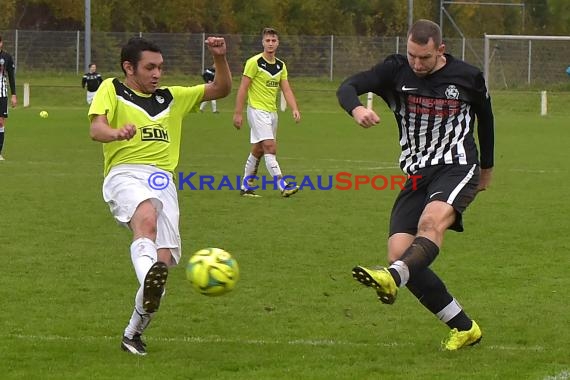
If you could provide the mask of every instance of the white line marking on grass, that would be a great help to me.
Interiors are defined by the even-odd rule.
[[[233,339],[225,337],[215,336],[204,337],[192,336],[186,337],[145,337],[145,340],[163,342],[210,343],[236,343],[262,346],[267,345],[319,346],[323,346],[378,347],[412,347],[417,345],[412,342],[406,342],[402,343],[396,342],[350,342],[331,339],[304,339],[282,340],[276,339],[272,340],[264,339]],[[35,335],[9,334],[4,337],[26,340],[53,341],[95,341],[100,340],[111,341],[120,340],[120,337],[114,336],[88,336],[74,337],[55,335]],[[543,351],[546,349],[541,346],[514,346],[492,345],[488,346],[484,345],[477,345],[475,349],[482,349],[508,351]],[[553,378],[546,378],[550,380],[570,380],[570,372],[564,371]]]
[[[145,337],[145,340],[151,341],[172,342],[209,343],[234,343],[256,345],[281,345],[279,344],[306,346],[368,346],[391,347],[401,347],[414,346],[414,343],[402,343],[392,342],[384,343],[348,342],[332,340],[308,340],[304,339],[290,340],[241,339],[230,339],[218,336],[202,337],[191,336],[189,337]],[[90,336],[72,337],[56,335],[33,335],[9,334],[7,337],[25,340],[54,341],[90,341],[103,340],[107,341],[120,340],[120,337],[114,336]]]
[[[255,345],[281,345],[279,344],[306,346],[371,346],[394,347],[413,346],[413,343],[399,343],[395,342],[370,344],[365,342],[350,342],[331,340],[308,340],[304,339],[286,340],[242,339],[230,339],[223,337],[193,337],[171,338],[159,338],[149,339],[151,340],[172,342],[176,342],[209,343],[235,343]]]
[[[544,351],[545,349],[544,347],[540,346],[527,346],[529,347],[523,346],[502,346],[492,345],[490,346],[484,346],[487,348],[491,350],[515,351]]]
[[[393,169],[398,169],[398,166],[378,166],[374,167],[359,167],[356,169],[348,169],[345,167],[327,167],[326,169],[320,168],[311,168],[305,169],[295,170],[295,172],[302,173],[308,173],[312,172],[317,173],[325,173],[329,175],[335,175],[341,172],[347,172],[354,175],[359,175],[358,171],[382,170]]]
[[[293,156],[282,156],[277,157],[281,160],[309,161],[313,162],[318,161],[334,162],[347,163],[358,163],[371,164],[392,166],[396,165],[397,168],[398,162],[394,161],[387,162],[375,160],[360,160],[348,159],[326,158],[312,158]],[[228,155],[199,154],[197,154],[192,157],[209,158],[235,158],[235,157]],[[199,164],[200,163],[196,163],[192,165]]]
[[[567,370],[565,370],[560,373],[556,375],[552,376],[548,376],[543,379],[544,380],[566,380],[570,379],[570,372]]]
[[[320,159],[315,159],[315,161],[324,161],[337,162],[358,163],[370,163],[374,164],[391,165],[395,165],[398,163],[394,162],[381,162],[374,160],[375,161],[367,160],[360,160],[344,159],[326,158],[322,158]],[[296,158],[292,157],[288,159],[294,159]]]
[[[555,169],[531,169],[517,168],[513,168],[508,171],[517,172],[537,174],[548,174],[559,173],[562,171]]]

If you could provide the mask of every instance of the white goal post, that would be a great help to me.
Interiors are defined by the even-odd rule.
[[[532,73],[534,67],[534,72],[547,71],[544,66],[547,61],[542,60],[533,65],[533,56],[537,61],[543,50],[535,48],[538,52],[533,54],[533,41],[570,41],[570,36],[548,36],[526,35],[484,35],[484,75],[487,86],[490,89],[493,83],[491,73],[491,63],[493,60],[501,66],[505,63],[501,61],[499,39],[505,43],[515,41],[527,41],[523,51],[517,51],[517,56],[508,46],[502,51],[504,61],[507,53],[511,55],[511,74],[514,70],[521,76],[526,70],[526,84],[533,83]],[[567,57],[563,55],[566,52],[570,51],[570,42],[567,46],[552,46],[549,50],[550,54],[555,53],[561,61],[566,61]],[[503,71],[502,75],[504,83],[504,87],[508,87],[505,73]],[[567,67],[569,62],[563,62]],[[516,63],[516,67],[512,65]]]
[[[29,107],[30,103],[30,87],[29,83],[24,83],[23,90],[23,107]]]

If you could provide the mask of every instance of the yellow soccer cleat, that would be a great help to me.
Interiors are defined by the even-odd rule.
[[[470,330],[464,331],[459,331],[456,329],[451,330],[448,338],[441,342],[444,350],[453,351],[457,350],[461,348],[474,345],[480,342],[482,338],[482,333],[480,328],[475,321],[472,321],[472,326]]]
[[[281,196],[284,197],[289,197],[293,195],[299,191],[299,186],[291,185],[293,184],[288,184],[281,192]]]
[[[246,189],[242,189],[241,191],[240,189],[240,196],[244,197],[253,198],[260,198],[261,196],[257,194],[252,190],[250,189],[244,190]]]
[[[398,288],[391,274],[388,269],[383,267],[378,269],[370,269],[360,266],[353,268],[352,273],[353,277],[362,284],[369,287],[373,287],[376,291],[379,299],[382,303],[389,304],[393,304],[396,299]]]

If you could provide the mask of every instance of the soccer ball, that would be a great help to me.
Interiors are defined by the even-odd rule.
[[[198,251],[191,256],[187,264],[186,271],[186,275],[191,284],[196,291],[204,295],[211,296],[220,296],[232,290],[239,278],[239,268],[236,260],[229,253],[222,249],[216,248],[207,248]]]
[[[44,110],[39,113],[41,114],[39,114],[41,118],[47,118],[49,115],[47,111]]]

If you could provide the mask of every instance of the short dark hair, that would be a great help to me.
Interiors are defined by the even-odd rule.
[[[269,34],[270,35],[274,35],[278,36],[278,32],[274,28],[270,27],[265,27],[262,32],[262,37]]]
[[[424,19],[420,19],[413,24],[410,29],[408,33],[408,38],[412,41],[418,44],[424,45],[428,44],[430,39],[433,39],[435,46],[438,47],[442,44],[442,36],[441,29],[438,24],[432,21]]]
[[[141,56],[143,51],[149,51],[158,53],[162,53],[160,48],[154,43],[143,38],[139,37],[134,37],[129,39],[126,45],[123,46],[121,52],[121,60],[120,64],[123,71],[126,75],[125,69],[123,67],[123,62],[127,61],[131,63],[136,70],[139,60],[140,62]]]

